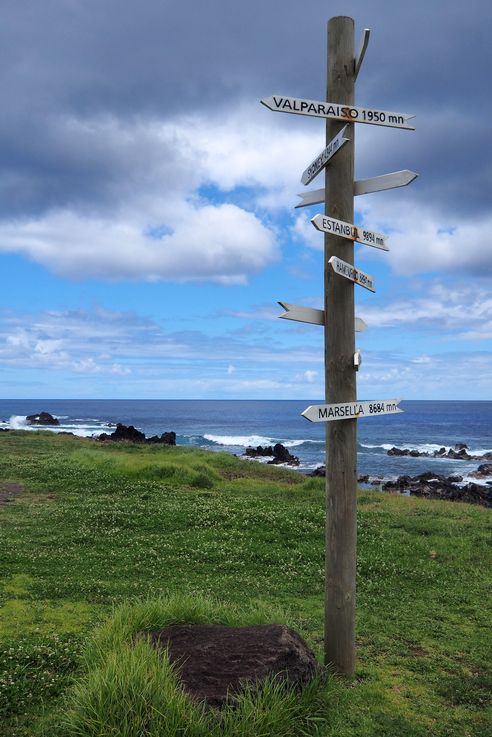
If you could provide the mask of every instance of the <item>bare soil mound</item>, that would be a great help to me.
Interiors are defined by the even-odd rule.
[[[221,625],[196,625],[174,625],[147,634],[155,647],[168,648],[171,663],[177,668],[184,688],[194,699],[204,701],[210,706],[221,708],[232,697],[239,692],[245,683],[257,684],[268,677],[277,676],[299,687],[311,680],[314,676],[322,672],[322,668],[311,651],[298,633],[284,625],[259,625],[240,627],[229,627]]]

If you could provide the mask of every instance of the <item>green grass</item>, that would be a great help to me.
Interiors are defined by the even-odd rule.
[[[212,602],[201,597],[176,595],[168,598],[121,605],[110,619],[98,630],[88,646],[84,660],[84,675],[69,693],[67,710],[62,725],[72,737],[99,737],[104,734],[122,737],[182,737],[187,734],[196,737],[233,737],[253,735],[269,737],[290,737],[295,735],[314,734],[326,721],[326,686],[321,680],[314,682],[299,694],[277,680],[268,680],[259,689],[247,688],[234,704],[222,710],[219,720],[215,712],[208,712],[199,704],[193,703],[184,692],[170,666],[167,653],[159,653],[141,635],[146,631],[163,628],[171,624],[194,623],[219,623],[233,626],[270,622],[279,615],[275,612],[255,607],[241,609]]]
[[[167,600],[176,595],[206,597],[223,602],[229,609],[281,609],[286,622],[298,629],[321,658],[323,613],[324,481],[304,478],[294,472],[244,461],[231,456],[170,447],[101,444],[43,433],[0,433],[0,480],[22,483],[25,491],[0,509],[0,736],[21,737],[63,735],[64,698],[72,683],[87,677],[82,652],[86,652],[95,626],[105,622],[117,606],[129,600],[156,598]],[[492,732],[491,695],[491,512],[480,507],[365,492],[359,494],[357,585],[357,678],[350,686],[334,681],[324,695],[326,723],[321,733],[327,737],[428,737],[488,737]],[[320,720],[306,727],[313,735]]]

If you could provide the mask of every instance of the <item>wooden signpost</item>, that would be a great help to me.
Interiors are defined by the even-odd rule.
[[[356,58],[354,51],[354,21],[350,17],[332,17],[328,24],[328,56],[326,102],[274,95],[260,101],[273,111],[318,117],[326,119],[326,147],[302,174],[302,181],[306,185],[325,168],[325,188],[302,194],[298,208],[323,202],[325,212],[312,218],[313,225],[324,234],[324,310],[315,310],[281,302],[286,312],[278,317],[324,326],[325,352],[325,404],[309,406],[302,414],[307,420],[326,423],[325,632],[324,644],[325,660],[340,675],[353,678],[355,666],[355,595],[356,557],[357,423],[360,418],[400,413],[399,399],[358,401],[356,394],[356,375],[361,363],[361,353],[355,350],[355,330],[367,327],[354,315],[354,288],[357,283],[374,292],[374,279],[354,267],[354,241],[388,251],[385,235],[354,225],[354,196],[408,185],[418,174],[406,170],[364,180],[354,181],[354,158],[355,124],[361,123],[413,130],[408,121],[413,115],[355,106],[355,83],[368,44],[369,30],[365,29],[361,50]]]

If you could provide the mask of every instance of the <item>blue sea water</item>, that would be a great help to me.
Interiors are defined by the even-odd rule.
[[[307,422],[300,414],[313,401],[195,400],[37,400],[0,400],[0,427],[26,428],[25,415],[47,411],[59,418],[60,425],[57,429],[71,432],[86,437],[112,431],[115,423],[131,424],[151,436],[172,430],[176,431],[178,444],[225,451],[241,455],[247,446],[268,445],[281,441],[301,462],[300,470],[306,472],[324,463],[324,424]],[[442,447],[451,448],[457,443],[467,443],[470,454],[479,455],[492,451],[492,401],[403,401],[400,406],[405,412],[401,414],[366,418],[358,420],[358,474],[382,478],[393,478],[403,474],[414,475],[428,470],[437,473],[466,475],[477,467],[481,461],[460,461],[444,459],[387,456],[387,450],[393,446],[431,452]]]

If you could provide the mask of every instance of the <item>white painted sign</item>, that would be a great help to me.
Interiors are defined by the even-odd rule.
[[[361,286],[375,293],[374,279],[373,277],[357,269],[352,265],[334,256],[329,259],[329,262],[336,273]]]
[[[355,107],[332,102],[317,101],[276,95],[261,99],[262,104],[274,111],[340,120],[352,123],[364,123],[411,130],[416,129],[406,122],[416,116],[410,114]]]
[[[389,400],[380,400],[332,404],[316,405],[309,406],[302,412],[302,416],[312,422],[326,422],[347,419],[357,419],[363,417],[372,417],[385,414],[396,414],[404,411],[398,407],[401,399],[393,399]]]
[[[354,196],[405,186],[409,184],[417,178],[418,174],[409,170],[403,170],[367,179],[354,181]],[[298,195],[302,200],[294,206],[297,208],[324,203],[325,199],[325,189],[311,190],[313,191],[299,193]]]
[[[347,126],[344,126],[342,130],[338,133],[306,169],[302,174],[301,181],[304,185],[308,185],[326,165],[329,161],[343,146],[343,145],[351,139],[345,137],[345,134]]]
[[[406,186],[416,179],[418,174],[410,170],[403,170],[367,179],[354,182],[354,195],[360,195],[395,188]]]
[[[320,231],[340,236],[346,239],[357,241],[361,243],[387,251],[390,249],[385,244],[386,236],[380,233],[374,232],[367,229],[350,224],[322,214],[318,214],[311,219],[312,224]]]
[[[325,314],[324,310],[309,308],[279,301],[278,303],[286,312],[278,316],[279,318],[319,325],[325,325]],[[354,324],[355,332],[361,332],[367,329],[367,325],[361,318],[355,317]]]

